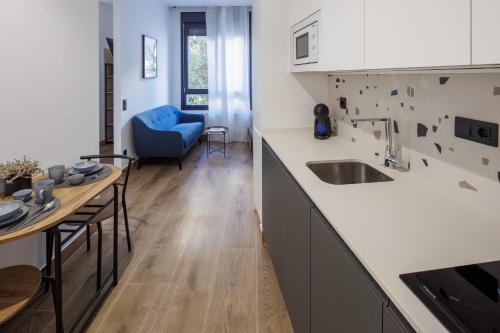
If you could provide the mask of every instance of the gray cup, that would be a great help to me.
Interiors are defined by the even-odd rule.
[[[39,204],[44,204],[52,200],[53,198],[54,179],[45,179],[38,182],[34,185],[35,199],[36,203]]]
[[[56,166],[49,167],[48,172],[49,178],[53,180],[55,184],[59,184],[63,182],[64,180],[65,170],[65,166],[63,165],[54,165]]]

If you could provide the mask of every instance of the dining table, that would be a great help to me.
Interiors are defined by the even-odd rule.
[[[112,283],[109,286],[107,292],[118,283],[118,219],[119,203],[117,183],[122,174],[122,169],[114,165],[108,164],[103,165],[111,168],[111,173],[106,177],[96,182],[87,185],[75,186],[63,188],[54,187],[53,194],[60,202],[60,207],[41,221],[12,232],[0,235],[0,244],[10,243],[37,234],[50,232],[53,236],[54,242],[54,271],[52,274],[50,265],[44,270],[42,280],[46,282],[51,286],[53,295],[56,323],[56,333],[64,333],[63,318],[62,271],[61,251],[62,245],[60,225],[67,219],[73,215],[81,208],[108,188],[113,185],[113,199],[114,211],[113,224],[113,260],[112,271],[105,281],[103,288],[111,279]],[[90,304],[88,305],[80,315],[69,331],[71,331],[76,327],[83,317],[87,316],[90,309]],[[41,176],[34,179],[34,182],[41,180],[47,176]],[[10,197],[0,197],[0,201],[10,200]],[[96,297],[103,294],[103,290],[96,292]],[[90,303],[96,300],[93,298]]]

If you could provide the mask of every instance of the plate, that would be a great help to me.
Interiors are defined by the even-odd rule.
[[[98,164],[93,168],[86,172],[83,172],[74,168],[73,168],[68,171],[70,175],[80,174],[84,174],[86,176],[99,172],[101,169],[102,171],[103,166],[102,164]]]
[[[0,227],[2,227],[13,223],[23,218],[28,214],[29,210],[29,208],[28,207],[23,205],[18,212],[9,218],[4,220],[0,221]]]
[[[95,167],[99,165],[99,163],[94,161],[82,161],[77,163],[76,163],[73,168],[74,169],[78,171],[80,173],[84,173],[84,174],[92,171]]]
[[[19,211],[24,205],[23,201],[17,200],[12,200],[8,201],[0,202],[0,221],[2,221],[8,219]]]

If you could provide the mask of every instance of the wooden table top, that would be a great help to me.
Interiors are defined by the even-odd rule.
[[[87,185],[68,188],[54,188],[54,196],[60,200],[61,204],[60,208],[52,214],[43,220],[30,226],[5,235],[0,235],[0,244],[5,243],[24,238],[51,228],[68,218],[77,210],[94,198],[118,180],[122,174],[122,170],[117,166],[105,164],[112,168],[112,173],[107,177],[97,182]],[[43,178],[43,176],[34,180],[35,182]],[[0,197],[0,201],[5,200]]]

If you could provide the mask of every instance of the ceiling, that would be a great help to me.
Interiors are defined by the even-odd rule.
[[[164,0],[167,5],[172,6],[251,6],[254,0]]]
[[[254,0],[164,0],[165,3],[170,6],[202,6],[200,7],[209,6],[251,6]],[[99,2],[113,4],[113,0],[99,0]]]

